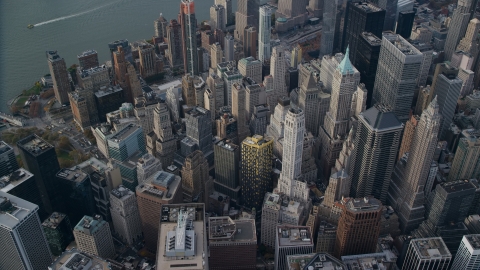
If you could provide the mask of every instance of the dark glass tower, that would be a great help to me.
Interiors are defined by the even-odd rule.
[[[373,91],[377,69],[380,52],[381,45],[382,39],[369,32],[363,32],[359,37],[357,46],[354,66],[357,68],[361,75],[360,78],[360,82],[364,84],[367,91],[367,108],[369,108],[373,105],[372,100]]]
[[[233,199],[238,200],[240,186],[239,181],[240,150],[240,147],[230,142],[229,140],[224,139],[214,144],[215,166],[215,177],[214,186],[215,190],[229,196]]]
[[[402,36],[402,37],[406,39],[410,38],[415,17],[415,11],[411,10],[413,11],[404,11],[400,12],[398,16],[398,20],[396,28],[396,34],[398,34]]]
[[[197,60],[198,62],[197,50],[196,35],[197,23],[195,13],[195,6],[193,0],[182,0],[180,5],[180,9],[179,20],[182,28],[183,50],[184,72],[193,75],[199,75]]]
[[[11,174],[19,168],[18,165],[13,148],[4,142],[0,140],[0,177]]]

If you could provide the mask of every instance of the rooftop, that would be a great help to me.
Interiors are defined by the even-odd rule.
[[[81,76],[82,78],[89,77],[89,76],[103,72],[108,72],[108,68],[104,65],[102,66],[100,66],[87,69],[83,69],[81,72]],[[80,69],[80,68],[81,67],[77,68]]]
[[[100,215],[95,215],[94,217],[86,216],[83,217],[76,226],[75,225],[74,231],[79,232],[81,232],[85,234],[90,235],[97,233],[99,229],[100,229],[107,224],[106,221],[104,221]]]
[[[88,178],[88,175],[85,173],[79,168],[73,167],[75,168],[67,169],[61,169],[56,175],[58,178],[63,179],[74,182],[78,183],[82,183],[84,180]]]
[[[355,255],[346,256],[342,256],[341,258],[346,267],[345,269],[368,270],[376,269],[383,270],[392,269],[396,261],[396,256],[391,257],[389,253],[382,252],[378,253],[374,253]]]
[[[390,31],[385,31],[387,32],[383,32],[383,38],[384,38],[393,44],[399,51],[405,55],[418,55],[422,57],[423,54],[406,40],[401,36]]]
[[[20,168],[12,173],[12,174],[4,176],[0,178],[0,191],[6,192],[7,193],[14,188],[24,182],[24,181],[33,177],[33,174],[23,168]]]
[[[119,186],[119,187],[112,190],[111,190],[110,194],[115,197],[121,200],[123,200],[133,196],[134,193],[129,189],[125,187],[122,185]]]
[[[0,226],[9,230],[13,230],[18,225],[34,211],[38,210],[38,206],[27,201],[17,197],[4,192],[0,191]]]
[[[472,248],[476,251],[480,250],[480,234],[471,234],[469,235],[465,235],[464,237],[466,241],[471,247]]]
[[[310,227],[304,226],[295,226],[277,225],[277,237],[280,248],[281,247],[299,246],[312,245],[313,247],[313,241],[312,236],[310,231]]]
[[[256,245],[257,241],[255,224],[255,220],[251,219],[233,220],[227,216],[223,216],[219,217],[209,217],[209,236],[210,246],[212,242],[219,243],[230,242],[228,243],[237,242],[250,242]]]
[[[65,251],[49,266],[49,270],[107,270],[112,269],[111,264],[103,259],[86,253],[81,252],[74,248],[73,249]]]
[[[367,13],[370,13],[382,11],[384,10],[373,4],[372,4],[365,2],[357,2],[353,4],[356,6],[356,7],[361,9]]]
[[[137,131],[142,129],[141,126],[132,124],[129,124],[120,130],[113,136],[108,140],[118,142],[122,141],[126,139],[131,135]]]
[[[91,55],[97,54],[97,51],[96,51],[92,49],[91,50],[87,50],[78,55],[77,54],[77,58],[79,58]]]
[[[434,238],[429,238],[415,239],[411,240],[410,244],[416,251],[420,258],[426,260],[433,259],[437,259],[440,257],[447,257],[451,258],[451,254],[441,237],[432,237]]]
[[[458,180],[454,181],[447,182],[440,184],[443,188],[443,189],[447,194],[461,192],[466,190],[470,190],[473,192],[476,188],[474,184],[469,180]]]
[[[350,198],[346,204],[346,208],[352,211],[358,212],[363,211],[367,212],[382,209],[382,203],[378,200],[372,197],[366,197],[362,198]]]
[[[380,38],[369,32],[362,32],[361,37],[362,37],[372,46],[381,46],[381,38]]]
[[[181,177],[164,171],[158,171],[150,177],[142,184],[136,187],[137,194],[142,193],[164,200],[168,200],[172,199],[178,188],[181,184]]]
[[[247,137],[242,143],[243,144],[251,145],[252,146],[259,147],[265,144],[267,144],[273,142],[273,138],[269,137],[264,137],[260,135],[255,135],[251,137]]]
[[[18,147],[19,147],[27,151],[31,154],[35,156],[37,156],[55,147],[53,146],[35,134],[34,134],[18,141],[17,143]]]
[[[65,214],[57,212],[53,212],[42,224],[43,227],[47,227],[52,229],[56,229],[59,224],[63,221],[66,216]]]
[[[234,143],[229,140],[221,140],[217,142],[216,145],[230,151],[234,151],[239,148],[238,147],[238,146],[234,144]]]
[[[347,270],[346,266],[343,264],[344,263],[331,255],[327,253],[319,253],[314,255],[312,259],[306,263],[302,270],[311,270],[312,268],[310,266],[314,267],[313,269],[318,270]]]
[[[369,125],[373,130],[380,131],[384,131],[392,129],[398,129],[403,127],[403,124],[399,121],[394,112],[385,112],[381,110],[376,106],[374,106],[359,114],[361,119],[362,117]]]
[[[119,92],[124,91],[122,90],[124,89],[117,85],[113,86],[111,86],[107,88],[108,87],[103,87],[99,90],[95,92],[95,96],[99,98],[103,97]]]
[[[3,154],[8,151],[13,150],[13,148],[11,147],[3,141],[0,141],[0,154]]]

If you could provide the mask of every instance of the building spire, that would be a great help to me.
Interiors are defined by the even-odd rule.
[[[354,69],[349,58],[349,46],[347,46],[346,52],[344,57],[337,69],[338,70],[343,74],[341,75],[352,74],[354,73]]]

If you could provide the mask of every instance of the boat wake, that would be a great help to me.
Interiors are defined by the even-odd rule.
[[[34,27],[36,27],[52,23],[59,21],[68,19],[84,15],[95,11],[106,7],[116,2],[113,2],[102,6],[101,6],[85,11],[70,15],[66,16],[64,16],[50,20],[34,24]]]

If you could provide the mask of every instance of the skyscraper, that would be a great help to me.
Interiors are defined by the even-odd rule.
[[[282,170],[278,184],[278,188],[279,192],[283,193],[292,198],[300,200],[307,201],[308,199],[309,190],[305,182],[301,181],[299,178],[301,174],[302,156],[303,146],[303,139],[305,131],[305,116],[303,111],[299,109],[290,108],[285,117],[285,134],[283,147],[282,164]]]
[[[234,37],[229,34],[228,33],[225,37],[224,42],[224,49],[225,61],[228,62],[233,61],[234,59]]]
[[[14,149],[3,141],[0,141],[0,177],[8,175],[12,173],[18,169],[19,168],[14,151]]]
[[[366,105],[368,109],[373,105],[372,102],[373,91],[375,82],[380,52],[381,47],[382,39],[369,32],[362,32],[358,37],[357,47],[355,53],[356,55],[354,65],[360,72],[360,82],[364,84],[367,91],[367,101]]]
[[[244,29],[243,42],[244,57],[251,57],[249,56],[256,58],[257,54],[257,47],[258,35],[257,28],[249,25]]]
[[[405,11],[399,12],[398,17],[395,33],[401,35],[404,39],[409,39],[412,32],[412,28],[414,23],[415,15],[416,12],[412,10],[407,10],[409,11]]]
[[[66,65],[65,60],[58,55],[57,51],[47,51],[46,55],[51,76],[52,76],[54,92],[57,100],[60,104],[67,104],[69,101],[67,93],[71,91],[71,87],[68,73]]]
[[[451,269],[459,269],[472,270],[480,268],[480,235],[476,234],[468,235],[463,236],[463,238],[451,267]]]
[[[372,107],[359,115],[359,119],[351,162],[349,173],[351,180],[351,190],[350,195],[355,198],[368,196],[372,196],[379,200],[385,204],[391,176],[397,156],[398,150],[403,129],[403,125],[397,118],[393,112],[388,112],[382,111],[382,108]]]
[[[246,98],[246,90],[244,86],[240,83],[234,83],[231,90],[232,94],[232,114],[237,121],[238,141],[241,142],[249,135],[249,128],[247,124],[248,116],[247,117]]]
[[[225,27],[227,22],[226,21],[225,7],[221,5],[217,5],[215,4],[210,7],[210,20],[212,24],[213,29],[219,29],[223,31],[227,30],[226,29]]]
[[[79,62],[80,69],[83,70],[98,67],[99,65],[98,56],[97,51],[93,50],[87,50],[76,56]]]
[[[293,255],[308,254],[313,253],[313,246],[314,246],[312,233],[309,227],[303,226],[286,226],[278,225],[277,229],[275,247],[275,269],[286,269],[290,268],[287,259],[287,255]]]
[[[333,53],[335,36],[336,31],[335,30],[336,27],[337,5],[338,0],[332,0],[330,1],[324,2],[323,11],[323,24],[321,41],[320,48],[320,56],[329,55]]]
[[[262,83],[262,62],[259,60],[255,60],[255,58],[251,56],[249,57],[243,58],[239,61],[238,62],[238,68],[239,72],[244,76],[242,77],[247,77],[252,78],[254,82],[258,84]]]
[[[42,204],[43,209],[38,210],[40,218],[44,219],[56,209],[62,206],[61,195],[62,190],[58,189],[58,182],[56,181],[56,175],[60,168],[54,146],[51,145],[35,134],[22,139],[17,142],[17,146],[19,150],[25,167],[29,171],[34,175],[37,188],[39,190],[43,206]]]
[[[402,269],[407,270],[426,269],[430,269],[447,270],[452,258],[452,256],[441,237],[434,237],[430,238],[412,239],[409,244],[404,261]]]
[[[460,41],[457,47],[456,46],[456,51],[462,51],[466,53],[468,53],[474,58],[478,57],[477,56],[480,51],[478,48],[478,33],[480,30],[480,20],[476,18],[473,19],[469,21],[465,35]]]
[[[235,16],[233,13],[232,4],[232,0],[215,0],[215,5],[220,5],[224,7],[225,11],[224,13],[225,17],[224,21],[226,25],[232,25],[234,22]]]
[[[270,59],[271,49],[270,41],[271,31],[271,17],[274,11],[272,7],[268,5],[260,6],[259,12],[260,20],[259,18],[258,45],[258,58],[262,63],[266,60]]]
[[[318,135],[320,124],[319,126],[322,115],[320,112],[321,100],[321,89],[315,81],[313,73],[310,73],[307,80],[303,80],[300,87],[298,98],[298,106],[304,111],[305,117],[305,125],[306,131],[310,131],[313,135]]]
[[[402,162],[398,162],[392,177],[388,197],[389,202],[398,214],[400,219],[400,225],[402,232],[409,232],[416,228],[424,219],[424,189],[437,143],[441,117],[439,110],[439,106],[435,97],[426,110],[422,114],[416,129],[406,164]]]
[[[234,36],[236,40],[243,41],[244,39],[244,30],[248,25],[252,25],[257,28],[258,26],[258,16],[259,10],[258,1],[246,0],[238,0],[237,3],[237,10],[235,14],[235,34]]]
[[[466,179],[478,178],[480,174],[480,164],[478,163],[480,159],[480,139],[477,137],[472,135],[460,139],[451,167],[448,177],[448,181],[453,181],[457,180]]]
[[[410,152],[411,146],[415,132],[415,130],[418,124],[419,119],[420,119],[418,115],[412,115],[408,121],[406,122],[404,131],[402,136],[400,149],[398,155],[398,160],[400,160],[406,153]]]
[[[161,72],[163,66],[163,62],[156,56],[155,49],[153,45],[147,43],[140,46],[138,50],[139,54],[140,66],[139,64],[140,75],[144,78],[150,77],[156,75]],[[134,98],[136,97],[138,96],[134,96]]]
[[[160,160],[163,169],[165,169],[173,163],[174,154],[176,150],[176,141],[173,135],[171,123],[170,116],[166,103],[162,102],[159,102],[154,111],[154,131],[146,136],[147,140],[147,150],[149,147],[156,157]]]
[[[195,13],[195,9],[194,0],[181,0],[179,17],[182,30],[183,50],[184,72],[193,75],[199,75],[198,64],[197,48],[196,35],[197,23]]]
[[[242,142],[241,151],[241,186],[245,206],[260,210],[262,206],[265,193],[273,189],[273,183],[271,178],[271,174],[273,151],[273,139],[270,137],[264,137],[260,135],[255,135],[252,137],[248,137]]]
[[[1,256],[0,257],[0,269],[46,269],[52,262],[52,255],[50,252],[49,247],[39,220],[38,211],[38,206],[22,199],[0,191],[0,236],[2,240],[0,247]]]
[[[215,190],[227,195],[233,199],[238,200],[240,183],[239,179],[240,175],[240,147],[225,139],[218,141],[214,146],[215,160],[215,179],[214,184]]]
[[[285,32],[291,29],[294,29],[300,26],[304,25],[308,17],[308,13],[306,9],[307,0],[302,0],[297,2],[290,0],[278,0],[278,8],[276,12],[275,16],[281,20],[275,20],[275,28],[277,32]]]
[[[104,221],[100,215],[95,215],[94,217],[84,216],[80,221],[75,227],[73,231],[75,237],[75,241],[80,251],[101,257],[101,258],[112,259],[115,257],[115,248],[113,243],[113,239],[110,231],[109,224],[105,221]]]
[[[423,54],[402,37],[391,32],[384,32],[383,36],[375,82],[373,93],[373,104],[381,104],[387,107],[394,112],[400,121],[405,122],[408,120],[410,110],[423,58]]]
[[[75,239],[72,232],[72,227],[69,219],[67,215],[57,212],[55,212],[41,224],[51,251],[54,256],[58,256],[62,254],[67,246]]]
[[[359,41],[361,33],[366,32],[370,32],[379,38],[382,34],[385,15],[385,10],[382,9],[372,4],[365,2],[348,2],[347,5],[344,30],[342,42],[342,51],[345,51],[348,46],[353,53],[349,55],[351,61],[355,64],[357,45]]]
[[[274,108],[274,112],[271,115],[270,119],[270,123],[267,127],[266,135],[272,137],[274,140],[273,153],[276,157],[281,159],[283,152],[283,143],[284,131],[285,127],[284,125],[285,117],[289,109],[291,108],[290,101],[286,96],[277,99],[277,104]]]
[[[270,65],[270,74],[273,78],[273,93],[275,98],[272,100],[276,101],[283,96],[288,96],[285,80],[286,70],[287,68],[285,62],[285,52],[283,46],[279,45],[272,49],[272,53]],[[271,106],[273,104],[268,104]]]
[[[166,36],[168,41],[167,46],[168,44],[168,50],[165,54],[167,59],[168,59],[169,63],[172,68],[177,68],[183,66],[182,39],[181,25],[177,22],[179,21],[172,19],[166,29]]]
[[[457,8],[454,10],[447,34],[444,52],[445,52],[445,60],[450,60],[457,46],[461,39],[466,34],[467,27],[472,15],[472,10],[479,1],[473,0],[459,0],[457,4]]]
[[[338,225],[338,227],[334,254],[338,259],[342,256],[349,255],[372,253],[376,251],[377,242],[380,231],[380,221],[382,213],[382,203],[377,199],[370,197],[365,197],[363,198],[345,198],[340,205],[342,211]]]
[[[112,216],[113,230],[121,237],[123,241],[129,245],[133,245],[135,241],[141,238],[142,236],[141,222],[135,193],[128,189],[120,185],[118,188],[112,190],[110,194],[110,211]]]
[[[209,167],[208,162],[201,151],[197,150],[192,153],[186,157],[185,161],[181,170],[182,180],[183,197],[184,201],[192,202],[193,201],[198,202],[202,202],[207,203],[204,198],[208,197],[206,187],[205,189],[206,184],[209,180]]]
[[[160,17],[154,21],[155,37],[157,37],[161,38],[162,42],[164,39],[164,37],[167,37],[167,32],[166,30],[168,25],[168,21],[165,18],[162,13],[160,13]]]

